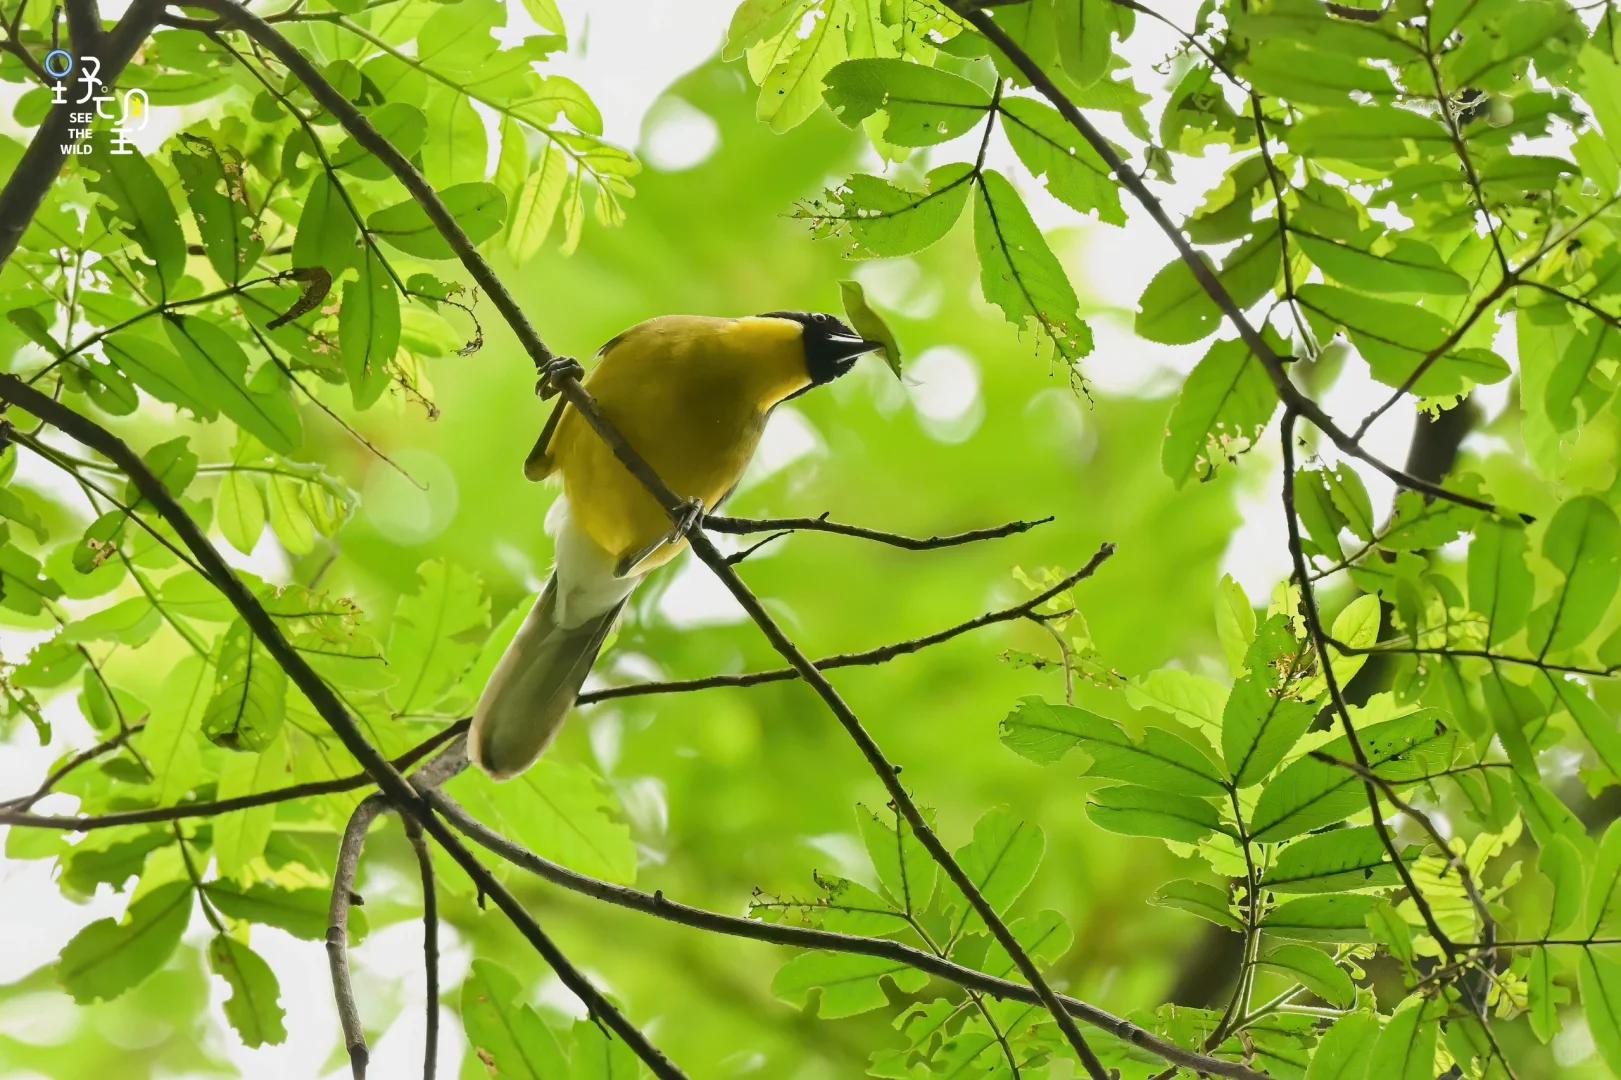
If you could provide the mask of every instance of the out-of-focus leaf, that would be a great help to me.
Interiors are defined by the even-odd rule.
[[[57,978],[79,1004],[115,998],[139,984],[164,965],[176,947],[188,923],[193,905],[192,887],[189,882],[173,882],[152,890],[131,904],[122,921],[104,917],[83,928],[64,948],[56,967]]]

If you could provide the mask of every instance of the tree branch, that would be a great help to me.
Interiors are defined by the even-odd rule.
[[[419,824],[407,816],[404,820],[406,832],[417,858],[423,894],[424,960],[426,980],[426,1008],[423,1080],[435,1080],[438,1046],[439,1022],[439,988],[438,907],[435,874],[430,847]]]
[[[906,818],[916,837],[962,893],[1047,1008],[1093,1080],[1110,1080],[1106,1070],[1026,950],[937,836],[897,776],[899,771],[887,758],[851,708],[822,673],[787,636],[701,528],[693,528],[685,537],[696,555],[713,571],[779,652],[823,700],[850,735],[884,785],[899,813]],[[563,395],[628,469],[661,505],[679,531],[690,505],[672,491],[605,417],[575,376],[579,366],[550,366],[545,376],[549,385]]]
[[[922,539],[829,521],[825,514],[814,518],[749,519],[707,515],[702,519],[705,530],[729,534],[747,534],[765,532],[817,531],[865,539],[895,547],[914,551],[946,548],[1023,533],[1054,520],[1051,516],[1035,521],[1015,521],[1002,526]]]
[[[4,268],[58,177],[77,140],[69,135],[74,112],[83,107],[67,102],[52,107],[0,193],[0,268]],[[100,78],[111,87],[155,26],[163,8],[162,0],[135,0],[113,30],[102,39],[97,54],[102,62]]]
[[[696,929],[778,945],[883,958],[899,962],[952,983],[1002,999],[1043,1006],[1042,998],[1031,987],[989,975],[897,941],[773,923],[723,914],[672,901],[659,892],[650,893],[592,878],[545,859],[483,824],[442,791],[430,789],[424,796],[444,818],[476,843],[513,864],[553,884],[591,898]],[[1264,1080],[1264,1075],[1243,1065],[1186,1050],[1142,1028],[1077,999],[1065,996],[1059,998],[1067,1013],[1127,1043],[1194,1072],[1243,1080]]]
[[[102,829],[216,816],[228,812],[330,794],[337,794],[372,786],[376,781],[368,772],[345,777],[294,785],[226,799],[139,810],[119,811],[101,815],[63,816],[37,815],[0,808],[0,826],[58,829],[75,833]],[[394,768],[402,771],[464,732],[469,723],[460,720],[390,762]]]
[[[378,816],[389,808],[388,799],[375,793],[360,803],[349,819],[343,835],[333,876],[328,928],[325,940],[338,1014],[354,1080],[365,1080],[369,1057],[365,1035],[353,991],[347,954],[349,910],[360,898],[353,891],[359,862],[369,827]]]
[[[932,634],[860,652],[833,655],[813,662],[816,669],[824,671],[847,667],[880,665],[899,656],[917,652],[986,626],[1032,617],[1035,610],[1091,576],[1115,552],[1114,544],[1104,544],[1084,566],[1041,594],[1014,606],[985,614]],[[763,671],[610,687],[581,694],[577,700],[581,705],[619,698],[694,691],[723,687],[743,687],[801,678],[802,674],[796,667]]]
[[[358,723],[330,688],[283,635],[279,627],[141,457],[107,429],[12,376],[0,374],[0,399],[23,409],[104,456],[119,466],[171,527],[262,644],[398,810],[415,817],[479,887],[507,915],[570,989],[602,1023],[628,1044],[660,1080],[686,1080],[685,1074],[647,1040],[599,990],[572,964],[517,899],[431,811],[396,768],[364,736]],[[321,79],[327,92],[342,99]]]

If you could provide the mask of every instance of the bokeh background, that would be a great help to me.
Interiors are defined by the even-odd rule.
[[[1078,596],[1103,660],[1128,676],[1170,663],[1222,676],[1211,611],[1217,579],[1231,572],[1261,605],[1285,570],[1274,462],[1267,449],[1209,483],[1175,491],[1158,464],[1173,388],[1198,355],[1135,341],[1128,309],[1169,251],[1138,218],[1123,231],[1076,221],[1037,191],[1026,192],[1096,319],[1098,350],[1085,364],[1089,397],[982,301],[967,224],[918,258],[855,266],[788,215],[794,204],[864,164],[861,140],[823,113],[785,137],[757,123],[745,72],[715,59],[731,3],[565,3],[573,34],[562,66],[602,105],[610,137],[637,147],[646,164],[623,229],[589,228],[576,255],[545,254],[505,276],[553,348],[584,357],[629,324],[670,311],[734,316],[787,307],[838,311],[838,280],[855,275],[891,320],[909,357],[904,383],[870,360],[848,378],[779,410],[751,475],[727,509],[741,515],[831,514],[838,520],[922,535],[1050,516],[1056,520],[1022,536],[947,552],[905,553],[832,536],[798,535],[772,543],[743,564],[744,576],[812,656],[861,649],[930,632],[1026,596],[1013,570],[1075,569],[1107,540],[1120,550]],[[1106,834],[1087,823],[1077,765],[1038,769],[998,744],[997,723],[1022,695],[1062,696],[1061,676],[1007,663],[1006,651],[1051,649],[1036,628],[1008,624],[835,680],[956,847],[982,812],[1004,803],[1045,830],[1048,854],[1024,907],[1066,912],[1078,939],[1054,979],[1118,1013],[1172,999],[1201,1004],[1225,946],[1192,917],[1145,903],[1163,880],[1208,873],[1155,842]],[[885,797],[848,738],[805,687],[793,683],[608,703],[578,712],[552,754],[593,765],[614,788],[639,848],[639,886],[721,911],[743,913],[753,890],[809,896],[816,870],[871,880],[854,824],[855,804]],[[519,466],[545,416],[528,363],[486,304],[484,349],[429,369],[436,420],[417,402],[393,402],[357,422],[427,488],[421,491],[332,427],[309,421],[313,450],[364,496],[324,580],[382,618],[425,560],[442,556],[479,574],[498,618],[540,585],[552,553],[542,525],[553,489],[525,483]],[[207,975],[193,936],[164,973],[117,1001],[81,1010],[41,971],[80,926],[123,907],[107,889],[83,908],[64,905],[43,862],[0,864],[0,1075],[11,1077],[345,1076],[323,949],[260,927],[254,940],[280,977],[291,1036],[284,1046],[246,1051],[219,1017],[225,987]],[[785,950],[692,931],[514,878],[521,895],[564,948],[694,1077],[830,1078],[862,1075],[870,1051],[896,1042],[888,1011],[827,1023],[773,999],[768,986]],[[418,883],[397,822],[375,832],[360,878],[371,932],[353,956],[379,1078],[415,1074],[423,1025]],[[643,586],[604,666],[610,681],[779,667],[775,656],[706,572],[687,556]],[[501,919],[460,896],[444,898],[444,985],[450,1003],[474,951],[503,958],[561,1015],[580,1009]],[[0,756],[0,792],[30,789],[53,756],[24,731]],[[1592,1044],[1575,1018],[1538,1063],[1546,1075],[1585,1075]],[[269,534],[246,564],[270,579],[306,579],[330,552],[290,564]],[[440,1075],[483,1077],[446,1008]],[[1374,450],[1399,459],[1413,421],[1397,414],[1373,434]],[[1372,389],[1347,381],[1327,392],[1330,409],[1355,416]],[[70,741],[94,741],[66,697],[49,714]],[[1131,48],[1149,62],[1169,51],[1169,40],[1143,25]],[[1119,699],[1081,690],[1099,709],[1136,723]],[[0,640],[8,660],[33,639],[9,630]]]

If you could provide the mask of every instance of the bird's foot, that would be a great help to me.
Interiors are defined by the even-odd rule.
[[[674,519],[672,529],[667,542],[676,543],[685,538],[689,532],[700,524],[706,512],[706,507],[701,499],[693,498],[685,501],[679,514]]]
[[[578,380],[584,376],[584,366],[577,360],[571,357],[558,357],[540,368],[537,373],[536,395],[544,401],[559,394],[558,378],[566,377]]]

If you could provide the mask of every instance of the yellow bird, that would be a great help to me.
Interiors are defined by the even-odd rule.
[[[624,601],[647,573],[675,557],[685,545],[662,508],[572,407],[565,409],[549,440],[537,444],[524,466],[531,481],[559,474],[563,491],[546,523],[556,539],[554,572],[490,678],[476,709],[467,741],[468,758],[498,780],[518,775],[538,759],[561,728]],[[849,372],[859,356],[882,347],[828,314],[773,312],[739,319],[680,316],[658,317],[628,329],[603,347],[583,384],[605,416],[675,493],[714,509],[735,487],[753,456],[770,413],[777,404]]]

